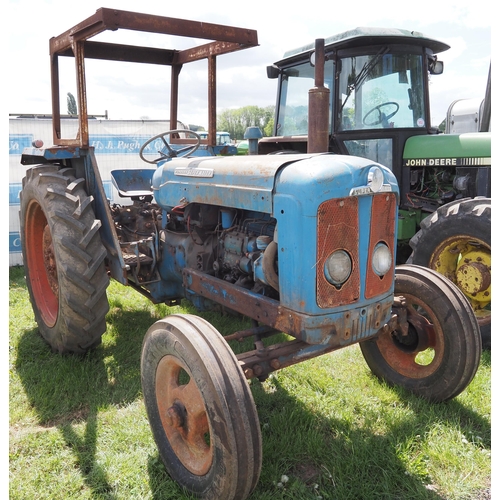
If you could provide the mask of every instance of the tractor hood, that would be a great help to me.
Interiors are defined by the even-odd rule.
[[[251,210],[273,214],[273,194],[313,200],[312,206],[317,207],[317,203],[329,198],[350,196],[354,188],[360,188],[359,194],[367,184],[368,171],[374,162],[361,158],[324,153],[312,154],[254,155],[245,156],[188,158],[174,159],[163,164],[154,172],[152,182],[156,202],[165,209],[190,203],[199,203]],[[391,171],[379,165],[384,173],[384,184],[387,191],[398,191],[396,180]]]
[[[407,163],[411,159],[442,158],[489,158],[491,164],[491,132],[471,132],[473,133],[455,134],[421,135],[411,137],[406,141],[403,156]]]

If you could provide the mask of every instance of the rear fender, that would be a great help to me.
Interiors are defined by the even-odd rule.
[[[102,241],[108,253],[108,264],[111,277],[124,285],[128,285],[127,274],[127,267],[124,260],[119,241],[115,228],[101,176],[99,171],[93,149],[94,148],[90,148],[87,155],[83,156],[83,164],[88,194],[92,196],[94,200],[94,208],[96,216],[101,222],[100,232]]]

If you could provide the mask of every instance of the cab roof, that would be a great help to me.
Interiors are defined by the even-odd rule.
[[[368,45],[392,44],[396,43],[401,44],[422,46],[431,49],[435,54],[449,49],[450,46],[438,40],[428,37],[421,32],[390,28],[362,27],[358,27],[351,30],[325,38],[325,50],[335,49],[335,50]],[[285,52],[283,60],[314,50],[315,46],[314,42],[307,45]]]

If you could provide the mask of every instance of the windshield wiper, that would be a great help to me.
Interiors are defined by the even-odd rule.
[[[366,62],[361,69],[358,75],[355,76],[354,82],[348,85],[347,94],[345,99],[341,106],[340,111],[342,111],[347,101],[351,95],[353,91],[358,89],[362,85],[369,75],[374,67],[379,62],[382,57],[388,53],[389,49],[388,47],[383,47],[371,60]]]

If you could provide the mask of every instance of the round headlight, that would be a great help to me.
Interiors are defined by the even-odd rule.
[[[378,243],[373,251],[372,262],[373,269],[376,274],[380,276],[384,276],[392,267],[392,254],[388,246],[384,243]]]
[[[384,182],[384,176],[382,170],[376,166],[372,166],[369,170],[368,175],[367,184],[373,192],[379,192]]]
[[[326,259],[324,267],[324,273],[328,282],[336,286],[342,285],[349,277],[352,271],[352,263],[350,255],[345,250],[339,250],[334,252]]]

